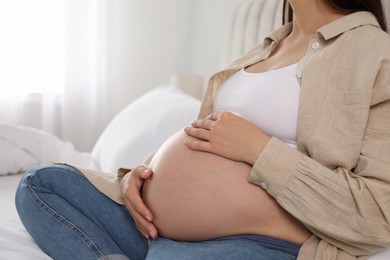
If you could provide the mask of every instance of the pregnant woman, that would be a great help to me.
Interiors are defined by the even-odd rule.
[[[54,259],[273,259],[334,260],[365,259],[368,255],[390,246],[390,48],[390,41],[380,0],[287,0],[284,6],[288,19],[284,26],[269,35],[264,41],[231,65],[211,78],[203,100],[198,119],[168,139],[146,164],[131,170],[120,169],[117,177],[66,165],[41,166],[29,170],[22,179],[16,195],[16,205],[23,224],[40,247]]]

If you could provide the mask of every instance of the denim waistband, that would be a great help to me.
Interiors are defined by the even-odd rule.
[[[299,244],[267,236],[259,235],[253,235],[250,234],[246,235],[237,235],[227,236],[215,239],[213,240],[249,240],[258,243],[262,246],[270,249],[277,250],[287,253],[296,257],[298,256],[299,251],[301,247],[301,244]]]

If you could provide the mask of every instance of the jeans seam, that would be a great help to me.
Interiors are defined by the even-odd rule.
[[[102,257],[105,255],[103,253],[88,235],[64,217],[49,206],[37,195],[35,191],[31,186],[32,185],[26,185],[27,190],[34,202],[40,207],[51,217],[57,221],[65,227],[70,229],[73,232],[78,235],[83,242],[87,245],[98,258]]]

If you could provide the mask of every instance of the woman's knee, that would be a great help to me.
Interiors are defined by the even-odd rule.
[[[49,170],[56,166],[52,165],[41,165],[39,166],[35,166],[27,170],[23,175],[20,180],[16,193],[16,202],[18,202],[18,199],[22,193],[26,192],[27,187],[32,186],[30,185],[36,186],[40,186],[42,174],[43,175],[49,176],[44,171]]]
[[[26,186],[43,187],[50,186],[57,183],[61,184],[65,184],[67,181],[69,179],[76,175],[78,179],[80,177],[84,178],[84,176],[75,168],[71,166],[62,164],[53,164],[51,165],[42,165],[33,167],[26,171],[21,180],[19,186],[22,190]]]
[[[16,206],[19,211],[26,207],[25,203],[31,203],[31,199],[36,192],[44,191],[46,189],[50,189],[57,185],[66,185],[67,181],[77,175],[77,177],[84,177],[78,170],[71,166],[59,164],[53,164],[51,165],[42,165],[33,167],[26,171],[22,177],[19,184],[16,192],[15,201]]]

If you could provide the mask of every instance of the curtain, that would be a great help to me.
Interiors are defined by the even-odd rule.
[[[62,131],[61,135],[64,139],[72,141],[80,150],[86,151],[90,151],[104,127],[109,122],[108,107],[108,86],[106,78],[107,34],[107,1],[103,0],[66,0],[66,43],[67,47],[66,58],[66,76],[65,87],[61,103],[61,119]]]
[[[106,58],[106,1],[102,0],[11,0],[0,0],[0,58],[0,121],[21,125],[27,125],[48,131],[67,141],[72,142],[79,151],[90,151],[102,130],[109,120],[107,105],[107,87],[105,74]]]

